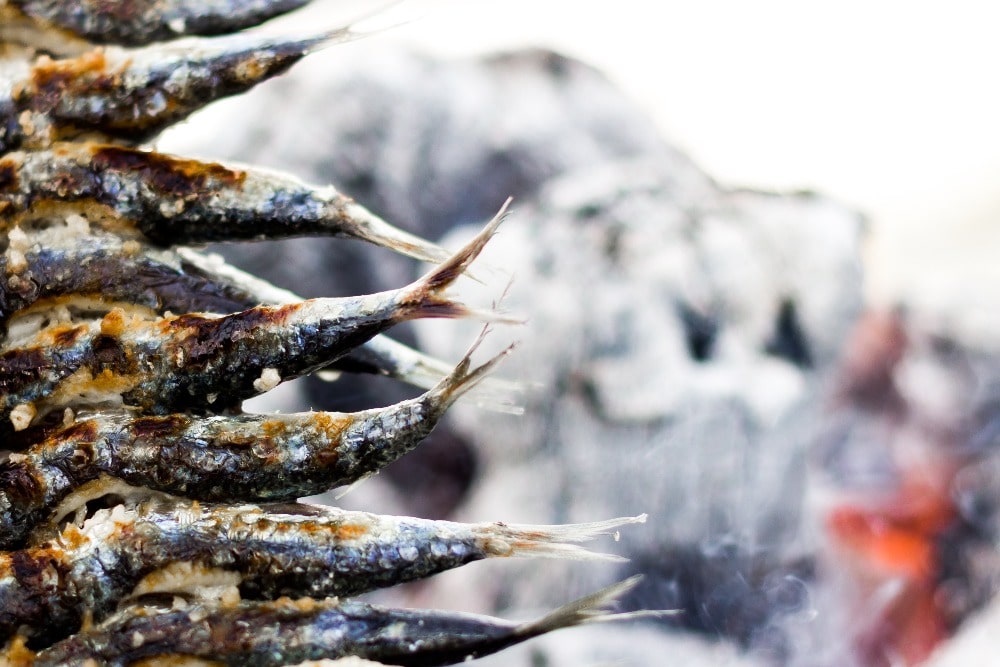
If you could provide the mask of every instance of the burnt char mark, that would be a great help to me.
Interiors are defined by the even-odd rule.
[[[11,570],[21,590],[13,596],[5,596],[7,603],[0,611],[0,638],[7,639],[11,633],[20,627],[29,629],[31,636],[28,645],[32,649],[49,644],[65,635],[69,631],[79,627],[79,617],[74,611],[62,606],[64,573],[59,562],[43,549],[13,550],[10,554]],[[60,628],[55,636],[51,636],[50,630]]]
[[[296,304],[291,304],[286,306],[253,308],[231,315],[220,318],[210,318],[192,314],[179,316],[170,322],[170,328],[176,330],[188,329],[189,333],[180,344],[191,361],[196,361],[203,358],[216,358],[222,350],[229,349],[233,342],[252,334],[255,329],[263,326],[283,324],[287,317],[300,307]]]
[[[184,198],[206,198],[213,193],[223,189],[240,187],[246,179],[246,172],[230,169],[220,164],[172,157],[156,153],[113,146],[99,146],[93,151],[92,165],[95,170],[119,172],[134,178],[137,173],[142,182],[162,195]]]
[[[53,335],[53,342],[56,347],[69,347],[75,344],[89,329],[85,326],[79,326],[59,331]]]
[[[23,586],[40,589],[45,588],[45,577],[53,567],[52,559],[43,555],[36,555],[30,550],[19,550],[11,553],[11,566],[15,577]]]
[[[13,100],[9,99],[0,99],[0,155],[1,155],[18,147],[23,139],[23,131],[18,120],[18,112]]]
[[[53,60],[49,58],[43,58],[32,68],[31,79],[38,92],[58,96],[67,92],[81,89],[108,90],[114,81],[114,76],[107,73],[107,62],[103,49],[94,49],[76,58]]]
[[[63,441],[88,442],[92,442],[96,440],[98,436],[98,426],[96,422],[92,420],[86,420],[77,422],[59,431],[57,437]]]
[[[208,56],[193,55],[187,61],[194,73],[186,77],[180,86],[169,80],[183,63],[169,62],[160,67],[142,68],[134,74],[142,79],[141,83],[130,81],[125,76],[131,66],[127,61],[111,71],[101,49],[96,49],[77,58],[57,61],[46,60],[35,66],[32,72],[33,87],[18,102],[23,106],[52,117],[63,136],[81,133],[89,129],[107,133],[118,139],[138,143],[149,140],[168,126],[185,118],[196,110],[217,99],[244,92],[263,80],[282,73],[303,57],[317,40],[298,40],[277,44],[257,43],[239,52]],[[97,99],[97,104],[82,103],[89,99]]]
[[[164,438],[174,438],[184,429],[189,426],[189,419],[181,414],[158,417],[140,417],[129,423],[130,435],[136,439],[146,439],[154,441]]]
[[[43,377],[56,362],[49,354],[46,348],[36,347],[32,348],[12,350],[0,356],[0,395],[16,395],[18,388],[24,384]]]
[[[17,161],[8,157],[0,160],[0,192],[9,192],[18,190],[20,181],[18,175],[19,165]]]
[[[128,367],[128,359],[126,353],[118,339],[112,336],[102,334],[95,337],[91,343],[91,352],[95,365],[95,371],[107,369],[112,371],[125,372]]]
[[[43,492],[42,484],[30,471],[21,466],[15,465],[9,462],[0,464],[0,480],[7,498],[16,505],[26,505],[36,501],[42,496]]]

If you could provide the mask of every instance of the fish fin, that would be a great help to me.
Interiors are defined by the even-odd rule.
[[[450,256],[446,250],[437,245],[396,227],[375,215],[362,206],[353,202],[342,204],[341,214],[345,221],[346,234],[354,238],[374,244],[422,261],[439,263],[450,261]]]
[[[491,329],[487,324],[459,362],[450,373],[428,392],[428,396],[437,401],[444,410],[488,376],[516,347],[517,343],[511,344],[488,361],[471,369],[471,358]]]
[[[358,359],[363,364],[368,364],[372,370],[357,372],[379,372],[425,390],[434,389],[437,385],[446,383],[446,378],[455,372],[454,367],[402,344],[384,335],[374,338],[342,359],[347,360]],[[524,414],[521,398],[526,391],[520,382],[483,376],[463,390],[466,396],[485,409],[512,414]]]
[[[584,560],[625,561],[623,557],[611,554],[593,552],[574,543],[589,541],[601,535],[613,535],[617,541],[619,526],[645,522],[647,516],[643,514],[635,517],[624,517],[598,522],[549,526],[511,525],[500,523],[478,525],[475,530],[484,551],[494,557],[524,557]]]
[[[476,317],[481,319],[506,323],[521,323],[521,320],[493,311],[473,309],[447,298],[443,294],[480,254],[506,216],[506,203],[495,217],[466,245],[445,261],[407,288],[400,299],[400,304],[407,311],[403,319]]]
[[[587,624],[622,621],[640,618],[656,618],[677,613],[672,610],[656,610],[619,613],[609,612],[608,608],[618,601],[621,597],[633,589],[642,579],[642,575],[636,575],[568,603],[539,619],[521,624],[514,631],[515,635],[524,638],[534,637],[559,629]]]

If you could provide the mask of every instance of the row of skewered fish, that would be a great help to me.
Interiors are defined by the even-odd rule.
[[[473,262],[496,231],[503,212],[454,255],[389,224],[330,187],[313,187],[282,174],[166,156],[140,146],[215,99],[241,92],[283,71],[315,48],[354,37],[350,28],[284,38],[239,31],[305,4],[305,0],[82,0],[0,0],[0,269],[0,434],[6,454],[0,468],[0,639],[8,665],[126,664],[180,657],[229,664],[280,665],[351,655],[402,665],[444,665],[492,652],[552,629],[621,617],[603,610],[636,581],[621,582],[527,624],[441,612],[381,608],[341,599],[494,556],[605,558],[578,545],[644,516],[569,526],[476,525],[374,515],[295,503],[296,499],[362,480],[417,446],[458,398],[470,391],[495,401],[505,385],[486,377],[512,348],[477,366],[468,354],[453,369],[383,335],[393,324],[420,317],[510,319],[492,310],[477,310],[451,300],[445,291]],[[271,239],[302,235],[339,235],[377,244],[437,265],[407,287],[368,296],[303,300],[183,245],[219,241]],[[427,390],[413,400],[356,413],[245,414],[240,404],[290,379],[326,369],[387,375]]]

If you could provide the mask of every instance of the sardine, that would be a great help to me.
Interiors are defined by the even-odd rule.
[[[24,246],[16,247],[9,234],[7,251],[0,255],[0,327],[4,327],[11,316],[40,302],[70,304],[81,298],[108,302],[108,311],[120,302],[145,307],[156,313],[205,312],[225,314],[240,311],[263,304],[244,288],[208,274],[171,251],[153,248],[144,243],[107,234],[73,235],[62,244],[26,237]],[[87,222],[78,216],[84,226]]]
[[[300,302],[304,299],[226,264],[220,257],[204,255],[187,249],[156,249],[143,242],[104,233],[90,233],[87,220],[79,216],[69,216],[70,225],[79,227],[87,233],[34,232],[30,238],[22,234],[9,233],[7,250],[0,258],[0,274],[8,277],[0,282],[0,328],[4,327],[10,316],[39,302],[69,307],[84,298],[107,303],[104,310],[109,311],[119,302],[145,307],[156,313],[203,312],[229,314],[262,305],[282,305]],[[381,334],[328,365],[329,370],[385,375],[424,389],[430,389],[450,373],[452,367]],[[490,408],[517,412],[511,401],[520,388],[491,377],[473,391]]]
[[[273,507],[207,505],[157,498],[98,511],[79,528],[71,522],[57,538],[33,547],[0,554],[0,641],[10,636],[20,625],[30,626],[40,641],[52,641],[75,631],[87,612],[99,621],[131,594],[183,593],[192,585],[155,572],[181,562],[237,574],[234,580],[244,598],[273,599],[282,596],[347,596],[421,578],[485,558],[518,556],[587,559],[617,558],[590,552],[574,543],[613,533],[619,526],[644,521],[645,517],[631,517],[590,524],[559,526],[510,526],[503,524],[469,524],[376,515],[308,505],[289,505]]]
[[[47,327],[28,342],[0,353],[0,426],[21,430],[55,408],[123,404],[147,414],[167,414],[188,409],[226,409],[276,386],[279,382],[315,371],[397,323],[416,318],[452,318],[470,316],[512,321],[495,313],[475,311],[444,296],[443,292],[478,256],[502,220],[498,217],[446,262],[405,288],[359,297],[315,299],[279,307],[258,307],[223,317],[192,314],[148,320],[115,309],[98,322]]]
[[[326,368],[336,371],[381,375],[393,378],[422,389],[431,389],[453,371],[449,364],[405,345],[384,334],[380,334],[332,363]],[[242,295],[232,310],[239,310],[261,304],[286,304],[299,302],[303,299],[292,292],[276,287],[265,281],[228,264],[218,255],[206,255],[179,247],[175,251],[184,266],[193,267],[194,272],[211,276],[214,287],[205,288],[207,292]],[[491,409],[518,414],[524,411],[513,401],[525,390],[519,383],[489,377],[471,390],[480,402]],[[498,212],[496,218],[503,218],[512,200],[508,199]],[[212,310],[209,308],[194,308],[194,310]]]
[[[387,407],[346,414],[321,412],[284,415],[192,416],[178,413],[164,417],[136,417],[119,413],[83,418],[0,464],[0,550],[15,548],[76,489],[103,476],[121,479],[129,484],[194,499],[209,501],[277,501],[318,494],[336,486],[354,483],[375,472],[412,450],[431,432],[450,405],[485,376],[507,355],[511,347],[479,367],[470,368],[471,350],[448,377],[422,396]]]
[[[16,20],[20,13],[21,20],[33,22],[37,31],[58,31],[57,37],[62,41],[66,32],[91,43],[136,46],[192,35],[215,35],[242,30],[306,5],[311,0],[134,0],[127,2],[110,2],[99,0],[78,0],[71,2],[56,0],[3,0],[0,4],[0,12],[8,12],[8,21]],[[17,37],[3,30],[0,37],[10,40]]]
[[[446,363],[403,344],[384,334],[380,334],[332,363],[327,368],[337,371],[373,374],[390,377],[423,389],[431,389],[451,372],[452,367]],[[180,247],[176,252],[185,263],[213,276],[213,280],[227,285],[226,290],[244,291],[248,296],[247,306],[258,304],[283,304],[301,301],[300,297],[229,265],[216,255],[208,257]],[[522,415],[523,409],[514,401],[525,391],[520,383],[489,377],[470,391],[480,402],[491,409]],[[498,217],[504,216],[509,199],[498,213]]]
[[[0,153],[22,148],[42,149],[59,140],[90,136],[132,145],[150,141],[165,129],[214,101],[247,91],[267,79],[285,71],[309,53],[327,45],[351,40],[357,36],[348,27],[311,35],[278,37],[249,33],[210,38],[192,38],[134,49],[98,47],[72,58],[54,60],[42,55],[32,63],[6,63],[0,74]]]
[[[424,261],[441,262],[448,258],[447,251],[389,224],[332,187],[315,188],[288,176],[265,170],[233,167],[167,156],[159,153],[102,144],[61,143],[48,150],[12,153],[0,158],[0,229],[11,229],[16,222],[41,216],[80,214],[81,207],[93,225],[102,225],[118,234],[142,236],[162,246],[221,241],[286,238],[307,235],[326,235],[364,240]]]
[[[273,602],[243,602],[232,605],[194,605],[180,610],[141,606],[126,609],[98,627],[69,638],[36,655],[35,667],[84,666],[91,660],[114,667],[122,667],[147,656],[187,656],[218,661],[226,665],[269,667],[316,659],[356,656],[392,665],[430,667],[456,664],[497,652],[514,644],[563,628],[589,624],[629,620],[651,615],[643,612],[609,613],[608,608],[639,582],[636,576],[571,602],[537,620],[519,623],[486,616],[452,612],[385,608],[351,601],[282,598]]]

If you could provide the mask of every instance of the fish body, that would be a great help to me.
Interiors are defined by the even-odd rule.
[[[53,300],[70,303],[81,298],[107,302],[109,311],[119,302],[141,306],[159,314],[185,312],[234,313],[262,304],[238,285],[216,279],[168,250],[155,249],[111,234],[74,236],[66,245],[34,242],[14,257],[8,253],[0,257],[0,274],[7,278],[0,282],[0,323],[5,324],[11,316],[38,303]]]
[[[644,516],[571,526],[509,526],[502,524],[469,524],[376,515],[303,505],[271,507],[213,505],[154,499],[99,511],[79,528],[71,523],[55,538],[36,546],[0,554],[0,638],[7,638],[22,624],[49,641],[74,631],[86,611],[101,620],[134,591],[144,578],[181,561],[233,573],[242,596],[255,599],[274,599],[281,596],[348,596],[420,578],[484,558],[518,556],[603,558],[572,544],[611,532],[622,524],[643,521]],[[156,592],[182,592],[150,584]]]
[[[0,275],[7,275],[6,281],[0,280],[0,324],[5,325],[11,316],[40,302],[71,306],[87,299],[92,308],[105,303],[104,309],[109,311],[120,302],[144,308],[161,315],[171,312],[235,313],[261,305],[286,305],[301,302],[297,295],[277,288],[224,263],[220,259],[212,260],[192,251],[154,248],[143,242],[107,233],[91,233],[86,220],[80,216],[70,216],[71,224],[82,229],[76,233],[50,229],[43,232],[21,233],[20,245],[9,241],[8,251],[0,256]],[[386,375],[425,389],[431,388],[450,373],[450,366],[380,334],[330,363],[329,368],[342,371]],[[502,396],[509,396],[516,390],[494,380],[488,380],[482,389],[491,391],[494,404]]]
[[[635,615],[606,613],[606,608],[638,582],[632,578],[567,604],[535,622],[517,623],[491,617],[451,612],[393,609],[349,601],[284,599],[265,603],[244,602],[227,608],[196,607],[180,610],[164,610],[145,607],[129,609],[108,620],[105,624],[59,643],[36,656],[35,667],[85,665],[87,660],[118,667],[148,656],[177,655],[218,661],[227,665],[247,665],[269,667],[311,660],[356,656],[386,664],[413,667],[433,667],[459,663],[496,652],[536,636],[565,627],[627,619]]]
[[[133,0],[129,2],[109,2],[98,0],[80,0],[70,3],[47,0],[5,0],[0,7],[10,12],[8,20],[19,18],[24,22],[34,22],[36,30],[58,31],[72,35],[91,43],[114,44],[136,46],[191,35],[215,35],[241,30],[306,5],[309,0]],[[62,40],[66,39],[64,34],[56,34]]]
[[[283,72],[316,48],[353,37],[348,28],[309,35],[275,37],[250,33],[207,38],[194,38],[137,48],[97,47],[71,58],[52,59],[43,55],[28,63],[6,65],[0,79],[0,108],[8,131],[1,140],[0,153],[22,148],[41,149],[61,140],[94,135],[129,145],[148,142],[170,126],[216,100],[247,91],[263,81]]]
[[[0,226],[9,229],[19,220],[31,219],[40,210],[49,216],[64,210],[74,214],[82,207],[94,222],[122,235],[131,235],[164,245],[279,238],[308,235],[350,237],[377,244],[430,263],[446,261],[449,254],[437,246],[390,225],[333,188],[317,188],[277,172],[178,158],[143,150],[105,144],[83,143],[60,143],[50,148],[28,152],[16,151],[0,157]]]

